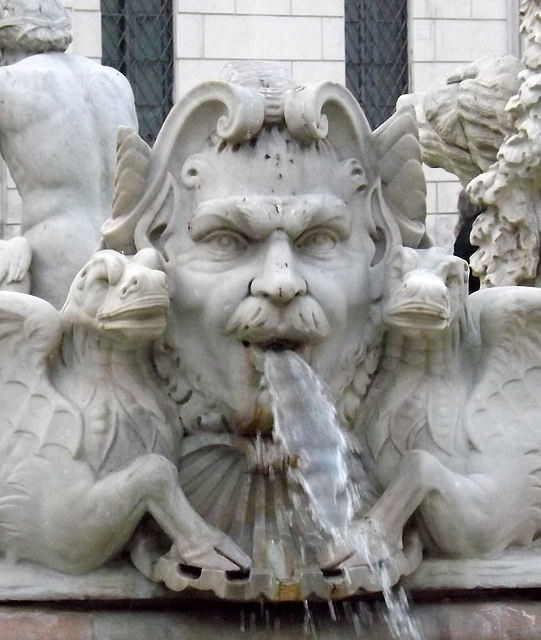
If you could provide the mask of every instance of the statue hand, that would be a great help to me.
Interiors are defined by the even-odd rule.
[[[30,266],[31,258],[31,250],[28,241],[23,237],[17,237],[5,242],[0,243],[0,283],[8,284],[21,281],[27,273]]]

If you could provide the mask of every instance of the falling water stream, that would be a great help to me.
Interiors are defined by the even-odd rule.
[[[265,356],[265,376],[271,396],[274,424],[273,437],[296,463],[290,470],[291,479],[302,487],[307,498],[311,518],[321,535],[335,538],[348,528],[356,509],[355,499],[347,467],[348,444],[345,434],[339,426],[334,406],[327,397],[323,386],[307,363],[290,350],[275,351],[269,350]]]
[[[309,365],[292,351],[287,349],[267,350],[265,361],[265,383],[269,390],[274,418],[274,439],[282,446],[289,458],[296,461],[288,472],[291,483],[302,488],[305,500],[297,509],[306,509],[308,504],[310,520],[316,528],[321,538],[349,544],[358,550],[372,570],[378,573],[386,608],[385,617],[393,640],[422,640],[422,634],[409,614],[409,606],[404,589],[392,589],[388,563],[380,561],[381,555],[373,559],[373,546],[367,538],[358,534],[353,542],[349,531],[354,515],[361,507],[362,499],[357,487],[351,482],[348,467],[349,446],[348,439],[339,423],[334,406],[325,390],[323,385]],[[309,605],[305,602],[305,631],[312,629],[315,625]],[[331,619],[336,612],[331,602]]]

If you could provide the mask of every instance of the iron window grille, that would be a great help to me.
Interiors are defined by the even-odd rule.
[[[407,92],[409,84],[407,27],[407,0],[345,0],[346,75],[346,84],[362,106],[372,127],[376,127],[392,115],[399,96]]]
[[[173,83],[173,16],[171,0],[101,0],[102,48],[102,63],[115,68],[125,75],[132,85],[139,122],[139,133],[149,144],[153,144],[159,130],[173,103],[172,93]]]

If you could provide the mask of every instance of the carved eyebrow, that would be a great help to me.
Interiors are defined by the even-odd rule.
[[[233,197],[229,198],[207,200],[197,207],[190,225],[192,239],[197,242],[213,231],[225,229],[248,232],[248,236],[258,235],[253,227],[252,221],[258,209],[261,215],[268,210],[268,204],[263,205],[253,200],[248,201],[242,198]]]
[[[352,216],[351,212],[344,201],[335,196],[319,194],[315,195],[309,195],[293,198],[285,204],[285,209],[289,209],[291,215],[298,220],[299,225],[298,236],[307,229],[319,226],[329,228],[336,232],[341,239],[346,239],[351,234],[352,220]]]
[[[235,197],[205,201],[197,207],[190,226],[192,239],[197,242],[213,231],[227,229],[240,232],[256,240],[264,238],[267,234],[277,228],[281,228],[293,237],[297,237],[309,228],[323,226],[332,228],[343,240],[350,235],[352,222],[351,213],[344,201],[334,196],[326,194],[308,194],[303,196],[283,198],[249,198]]]

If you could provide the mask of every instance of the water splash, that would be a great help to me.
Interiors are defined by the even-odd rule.
[[[275,418],[273,434],[275,441],[279,442],[292,461],[288,474],[292,480],[302,487],[308,499],[304,506],[310,510],[311,519],[321,533],[332,538],[341,537],[348,529],[356,508],[352,484],[349,480],[347,460],[349,447],[344,433],[339,424],[334,406],[327,396],[321,383],[307,363],[290,350],[267,352],[265,360],[265,379],[270,393],[273,413]]]
[[[275,605],[266,603],[257,608],[254,604],[240,610],[241,620],[238,639],[296,637],[308,640],[350,638],[357,638],[361,640],[374,640],[381,638],[396,640],[425,640],[415,621],[403,618],[399,621],[393,619],[397,609],[385,610],[383,603],[362,601],[363,600],[323,603],[304,600],[300,603]],[[395,597],[397,603],[389,602],[392,608],[396,604],[400,607],[405,603],[407,614],[407,601],[403,592]]]
[[[424,640],[424,635],[416,621],[410,616],[410,606],[406,593],[402,587],[393,587],[391,576],[393,572],[393,560],[391,550],[383,538],[378,537],[376,541],[364,535],[355,537],[353,544],[358,551],[365,559],[371,571],[378,576],[385,605],[383,616],[387,624],[393,640]]]
[[[323,536],[338,542],[344,542],[356,551],[374,574],[378,576],[386,608],[384,616],[393,640],[423,640],[422,632],[409,614],[409,605],[404,589],[392,589],[392,554],[383,537],[366,533],[352,534],[351,526],[354,515],[360,509],[362,500],[358,489],[351,480],[348,469],[349,446],[347,438],[339,423],[334,406],[328,397],[323,386],[309,365],[291,350],[267,351],[265,359],[265,382],[269,390],[274,418],[273,438],[281,445],[292,462],[288,471],[289,479],[301,487],[307,499],[297,506],[302,521],[302,510],[309,509],[310,521]],[[314,621],[307,602],[305,602],[304,631],[315,633]],[[360,613],[351,615],[356,632],[360,633],[362,627]],[[336,622],[336,612],[332,602],[329,606],[330,617]]]
[[[316,630],[314,617],[310,608],[309,602],[305,599],[303,602],[304,611],[303,630],[303,635],[309,635],[316,638]]]

